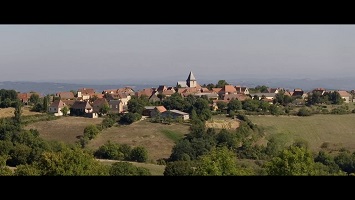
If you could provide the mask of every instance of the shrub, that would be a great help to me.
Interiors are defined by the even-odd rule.
[[[142,162],[146,162],[148,158],[148,154],[147,150],[143,147],[136,147],[132,149],[131,154],[130,160],[133,161]]]
[[[87,126],[84,130],[84,137],[86,137],[90,140],[96,137],[99,132],[99,130],[96,125],[91,125]]]
[[[307,108],[303,107],[298,111],[297,115],[300,116],[310,116],[311,114],[311,113]]]

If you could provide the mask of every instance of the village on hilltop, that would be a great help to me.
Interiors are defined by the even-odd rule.
[[[126,87],[114,89],[108,89],[101,91],[96,91],[92,88],[81,88],[76,91],[66,91],[58,92],[50,96],[50,105],[48,108],[48,113],[52,113],[56,116],[63,116],[62,108],[69,107],[68,114],[74,116],[82,116],[92,118],[97,118],[100,111],[106,103],[109,107],[109,113],[126,113],[128,110],[127,104],[133,96],[140,97],[145,96],[153,103],[160,102],[166,98],[176,93],[184,97],[191,95],[198,97],[206,97],[210,102],[211,110],[218,110],[218,102],[222,102],[227,103],[234,99],[238,100],[242,102],[248,99],[256,99],[273,104],[275,99],[276,94],[281,92],[285,95],[291,97],[295,97],[295,104],[304,105],[305,101],[309,95],[316,92],[322,95],[326,92],[334,92],[332,91],[327,91],[323,88],[316,88],[312,91],[306,92],[300,88],[296,88],[292,91],[281,88],[264,88],[265,90],[256,92],[245,86],[225,84],[221,87],[215,87],[213,84],[203,85],[198,84],[197,79],[191,71],[185,81],[177,81],[176,86],[172,86],[160,85],[156,88],[145,88],[136,92],[130,87]],[[146,106],[143,112],[143,116],[151,117],[159,113],[163,116],[167,115],[185,120],[189,119],[189,114],[178,110],[168,110],[163,106]],[[353,97],[354,91],[347,91],[337,90],[337,91],[346,104],[354,101]],[[32,94],[40,95],[34,91],[29,93],[18,93],[18,97],[26,106]]]

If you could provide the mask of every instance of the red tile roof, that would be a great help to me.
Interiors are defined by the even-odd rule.
[[[62,101],[60,100],[55,100],[55,101],[51,103],[50,107],[62,108],[67,105]]]

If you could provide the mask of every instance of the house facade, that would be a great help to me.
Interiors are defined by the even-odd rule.
[[[70,111],[70,115],[75,116],[83,116],[88,113],[92,113],[93,112],[93,108],[89,103],[88,101],[75,101],[73,105],[71,106]]]
[[[63,116],[63,114],[62,109],[66,106],[67,106],[63,101],[59,100],[54,100],[56,101],[52,102],[48,108],[48,112],[54,114],[56,116]],[[70,114],[70,110],[68,110],[67,114]]]

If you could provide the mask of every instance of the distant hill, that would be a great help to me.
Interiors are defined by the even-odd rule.
[[[0,82],[0,89],[11,89],[15,90],[19,92],[27,92],[34,91],[38,92],[43,95],[52,94],[56,93],[57,92],[74,90],[76,91],[81,88],[94,88],[96,92],[101,92],[106,89],[115,89],[127,86],[131,87],[136,91],[145,88],[157,87],[157,85],[142,84],[140,85],[122,85],[124,84],[111,85],[107,84],[107,85],[85,84],[66,83],[62,83],[40,82],[15,82],[7,81],[5,82]]]
[[[200,85],[211,83],[215,84],[222,79],[233,85],[240,85],[250,87],[254,87],[258,85],[265,85],[271,87],[281,87],[287,89],[301,88],[306,91],[308,91],[320,87],[331,90],[335,89],[344,90],[351,90],[355,89],[355,78],[350,77],[338,78],[329,78],[315,79],[305,78],[301,79],[293,78],[288,79],[284,78],[273,78],[267,79],[246,77],[229,79],[225,78],[217,78],[215,80],[207,79],[198,79],[197,81]],[[131,87],[136,91],[145,88],[157,87],[160,85],[175,86],[176,81],[163,79],[154,81],[140,82],[136,84],[109,84],[109,81],[103,82],[98,81],[96,82],[91,82],[87,84],[81,83],[65,83],[43,82],[10,81],[0,82],[0,89],[13,89],[19,92],[26,92],[35,91],[44,95],[64,91],[77,90],[80,88],[94,88],[98,93],[106,89],[113,89],[127,86]]]

